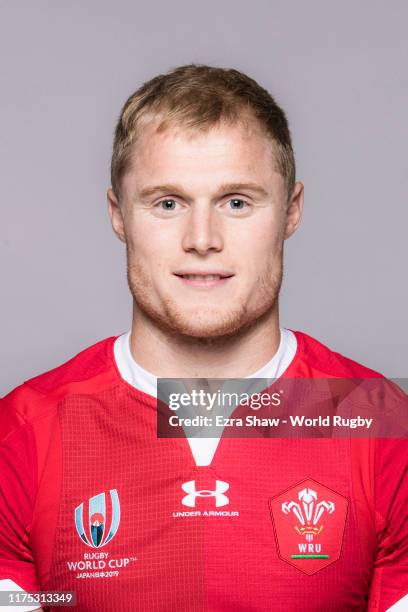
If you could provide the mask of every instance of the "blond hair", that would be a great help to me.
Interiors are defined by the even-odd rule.
[[[278,105],[271,95],[254,80],[236,69],[228,69],[198,64],[190,64],[175,68],[165,74],[161,74],[146,82],[128,98],[122,109],[115,129],[111,167],[111,180],[112,188],[118,198],[121,198],[121,182],[125,173],[129,170],[133,145],[145,124],[155,118],[162,118],[156,130],[161,131],[171,124],[204,131],[224,121],[230,124],[256,119],[261,127],[270,137],[273,145],[276,170],[284,177],[289,201],[295,184],[295,162],[290,133],[285,113]]]

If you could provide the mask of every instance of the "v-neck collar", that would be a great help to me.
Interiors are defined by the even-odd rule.
[[[130,349],[130,341],[131,329],[116,338],[113,347],[115,365],[121,378],[137,391],[143,395],[147,396],[149,404],[157,401],[157,376],[141,367],[134,359]],[[277,379],[285,373],[293,362],[297,351],[297,339],[293,331],[285,328],[280,328],[280,341],[278,349],[274,356],[270,360],[254,373],[245,378]],[[207,438],[189,437],[178,439],[183,443],[187,442],[196,466],[209,466],[213,463],[215,455],[219,456],[224,436]]]

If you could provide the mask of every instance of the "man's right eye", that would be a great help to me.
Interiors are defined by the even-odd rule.
[[[175,210],[176,205],[176,201],[173,199],[164,199],[159,202],[156,206],[160,207],[163,210],[168,211]]]

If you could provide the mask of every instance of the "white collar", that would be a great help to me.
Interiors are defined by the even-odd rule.
[[[131,385],[145,393],[157,398],[157,376],[141,367],[134,359],[130,349],[130,341],[131,329],[116,339],[114,345],[114,353],[116,364],[123,379]],[[296,352],[297,346],[297,342],[296,337],[293,332],[285,328],[280,328],[280,343],[277,351],[270,361],[268,362],[257,371],[245,378],[260,378],[271,379],[280,377],[290,364]]]
[[[114,355],[120,375],[128,383],[150,396],[157,397],[157,376],[141,367],[133,358],[130,348],[130,340],[131,330],[116,338],[114,345]],[[246,378],[263,378],[272,379],[280,377],[287,368],[295,356],[297,348],[297,342],[296,337],[292,331],[285,328],[280,328],[280,341],[278,349],[273,358],[257,371]],[[221,438],[222,437],[187,437],[187,441],[190,447],[192,455],[197,466],[210,466]]]

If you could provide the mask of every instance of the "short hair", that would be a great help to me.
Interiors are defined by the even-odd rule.
[[[286,115],[268,91],[247,75],[235,69],[229,69],[199,64],[189,64],[177,67],[146,82],[129,97],[122,108],[115,130],[111,166],[111,182],[114,193],[120,200],[122,178],[130,167],[133,146],[144,125],[154,118],[162,119],[157,128],[159,132],[174,124],[187,128],[204,131],[222,122],[233,124],[255,119],[272,140],[276,170],[284,177],[289,201],[295,184],[295,161],[290,132]]]

